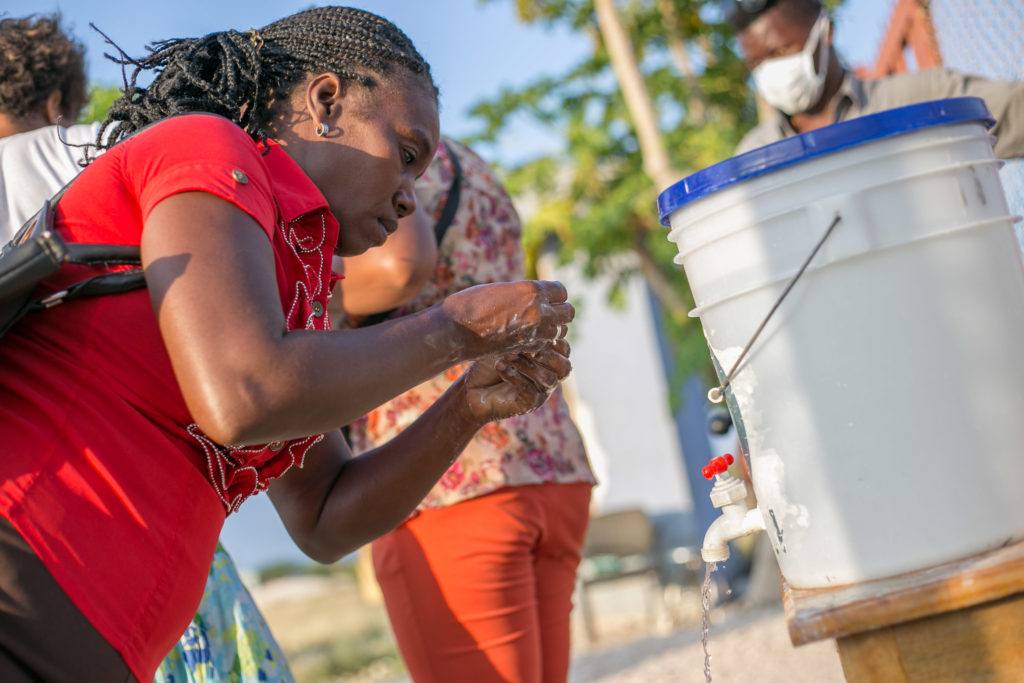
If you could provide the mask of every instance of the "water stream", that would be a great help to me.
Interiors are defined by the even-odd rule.
[[[702,587],[701,598],[702,607],[701,634],[701,640],[704,656],[704,673],[706,683],[712,683],[711,668],[711,657],[708,645],[708,639],[710,623],[712,573],[716,570],[717,566],[714,562],[710,562],[705,565],[705,575]]]

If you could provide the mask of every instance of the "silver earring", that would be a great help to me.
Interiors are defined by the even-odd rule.
[[[329,126],[327,124],[320,122],[322,123],[318,123],[315,129],[315,134],[320,137],[325,137],[330,130]]]

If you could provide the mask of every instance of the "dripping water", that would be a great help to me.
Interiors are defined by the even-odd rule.
[[[709,651],[708,642],[710,623],[712,573],[716,570],[717,566],[714,562],[710,562],[705,564],[705,575],[701,595],[702,614],[701,625],[701,640],[704,656],[704,674],[706,683],[712,683],[711,668],[711,656]]]

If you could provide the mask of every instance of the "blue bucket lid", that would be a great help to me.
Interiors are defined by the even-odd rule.
[[[725,160],[686,177],[663,191],[657,199],[661,225],[668,226],[670,215],[684,205],[737,183],[769,173],[814,158],[866,143],[929,127],[976,121],[992,126],[995,122],[982,99],[974,97],[961,97],[920,103],[852,119],[788,138]]]

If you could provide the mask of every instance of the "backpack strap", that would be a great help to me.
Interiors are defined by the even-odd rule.
[[[51,308],[67,301],[83,298],[122,293],[146,287],[143,268],[135,268],[125,271],[97,275],[75,283],[64,289],[39,299],[30,299],[9,315],[0,316],[0,337],[25,315]]]
[[[67,243],[53,230],[56,206],[71,183],[69,182],[52,197],[44,202],[42,209],[20,229],[13,239],[0,250],[0,337],[26,314],[47,309],[68,300],[126,292],[145,286],[139,247],[127,245]],[[39,283],[68,263],[93,267],[125,265],[136,266],[130,270],[96,275],[75,283],[60,291],[41,298],[33,298],[32,293]]]

